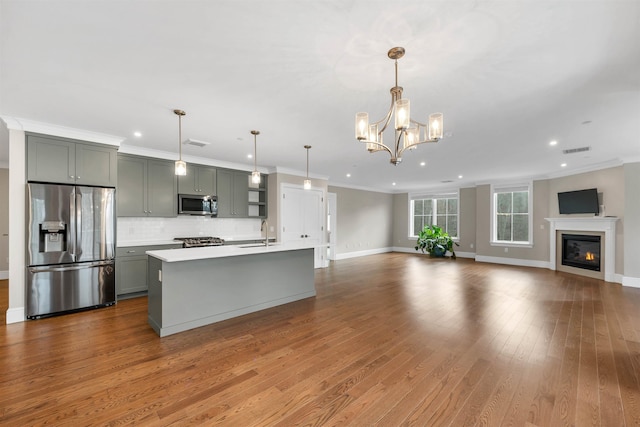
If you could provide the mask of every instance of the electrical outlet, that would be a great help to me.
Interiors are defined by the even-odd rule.
[[[474,248],[474,244],[472,242],[470,245],[471,250],[472,249]]]
[[[505,247],[504,250],[505,253],[509,252],[508,251],[508,247]]]

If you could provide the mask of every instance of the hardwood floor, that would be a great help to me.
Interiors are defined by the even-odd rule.
[[[281,306],[160,339],[146,323],[146,298],[127,299],[109,308],[0,327],[2,372],[0,384],[0,425],[186,425],[193,424],[239,426],[346,425],[493,426],[628,426],[640,424],[640,290],[555,271],[477,263],[470,260],[431,259],[420,255],[392,253],[333,262],[330,268],[316,270],[317,297]]]

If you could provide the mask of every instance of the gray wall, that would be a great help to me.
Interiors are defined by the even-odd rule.
[[[337,216],[336,220],[337,236],[336,254],[373,250],[393,247],[394,206],[392,194],[329,186],[328,191],[337,195]]]
[[[483,185],[476,188],[477,193],[476,224],[476,255],[481,256],[547,262],[549,258],[549,238],[548,223],[544,218],[548,217],[548,181],[533,181],[533,222],[532,226],[533,240],[533,247],[516,247],[494,246],[490,245],[491,203],[490,185]]]
[[[8,237],[9,229],[9,169],[0,169],[0,272],[7,272],[0,275],[0,279],[8,277],[9,263],[8,265],[9,249],[9,241]]]
[[[636,191],[635,196],[626,198],[629,203],[633,203],[633,198],[638,199],[638,180],[635,185],[629,180],[625,186],[625,174],[623,165],[618,167],[610,168],[549,180],[549,192],[548,197],[549,217],[563,217],[559,214],[557,197],[558,192],[593,188],[597,188],[599,193],[603,194],[603,203],[605,207],[605,216],[616,216],[620,218],[616,225],[616,257],[615,274],[624,274],[624,257],[625,249],[624,245],[626,224],[625,217],[625,188],[630,186],[629,191]],[[573,216],[593,216],[589,214],[585,215],[570,215]]]
[[[459,224],[459,246],[454,247],[456,251],[467,252],[475,252],[476,232],[476,188],[461,188],[459,192],[460,213]],[[406,193],[394,194],[393,201],[394,222],[393,229],[393,246],[400,248],[414,249],[416,244],[416,239],[409,236],[409,222],[410,218],[409,205],[409,195]]]
[[[557,192],[591,188],[596,187],[603,195],[606,215],[619,217],[616,227],[616,260],[615,273],[640,280],[640,264],[637,260],[637,255],[640,251],[640,198],[638,191],[640,184],[640,163],[631,163],[626,165],[557,178],[533,181],[533,248],[508,247],[505,253],[505,246],[491,246],[490,241],[490,184],[480,185],[474,188],[460,188],[460,245],[455,251],[477,254],[475,256],[531,261],[533,265],[549,261],[549,223],[544,219],[550,217],[559,217],[557,198]],[[403,248],[415,248],[415,239],[408,239],[409,221],[409,194],[393,194],[393,246]]]
[[[636,285],[640,286],[640,181],[640,162],[624,165],[624,178],[625,182],[624,197],[625,202],[624,207],[624,229],[627,237],[624,241],[624,276],[635,281]],[[607,203],[606,212],[609,216],[609,208]]]

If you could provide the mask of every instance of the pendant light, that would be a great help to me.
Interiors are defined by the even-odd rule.
[[[261,176],[259,171],[257,169],[257,147],[256,140],[257,136],[261,133],[257,130],[252,130],[251,133],[254,137],[254,169],[252,173],[252,183],[255,184],[260,184],[261,180]]]
[[[307,162],[306,169],[306,178],[304,181],[303,187],[306,191],[307,190],[311,189],[311,181],[309,178],[309,149],[312,147],[309,145],[305,145],[304,148],[306,149],[307,153],[306,158]]]
[[[179,160],[175,162],[175,175],[181,176],[185,176],[187,171],[186,167],[186,163],[182,159],[182,152],[181,145],[182,147],[181,128],[181,122],[182,116],[187,115],[183,110],[175,109],[174,114],[178,115],[179,119]]]

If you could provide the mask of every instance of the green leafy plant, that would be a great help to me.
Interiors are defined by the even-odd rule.
[[[443,257],[447,251],[451,252],[451,258],[456,259],[455,252],[453,248],[454,244],[459,247],[458,243],[454,242],[450,236],[439,227],[434,225],[427,225],[419,232],[417,242],[415,249],[416,251],[420,250],[424,253],[428,253],[432,256],[437,257]]]

